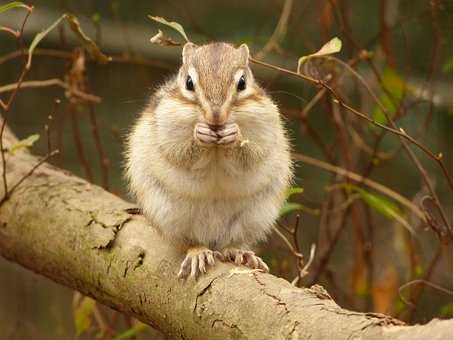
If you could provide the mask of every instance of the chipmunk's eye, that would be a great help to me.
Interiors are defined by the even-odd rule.
[[[240,91],[241,91],[245,90],[246,86],[245,76],[243,75],[242,75],[238,82],[237,86],[237,90]]]
[[[189,76],[187,76],[186,83],[186,89],[189,91],[194,91],[194,85],[191,77]]]

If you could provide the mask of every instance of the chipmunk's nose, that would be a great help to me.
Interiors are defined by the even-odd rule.
[[[217,131],[221,129],[224,125],[220,124],[208,124],[209,128],[214,131]]]
[[[226,118],[225,116],[220,109],[221,108],[213,108],[206,117],[207,123],[210,128],[214,131],[218,131],[219,130],[224,126]]]

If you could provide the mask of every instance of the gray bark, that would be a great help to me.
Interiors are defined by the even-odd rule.
[[[446,339],[453,334],[453,320],[434,320],[426,325],[406,326],[401,322],[385,315],[353,312],[339,307],[322,287],[296,288],[286,281],[272,275],[220,263],[199,280],[184,282],[176,279],[177,270],[183,255],[181,251],[162,238],[141,216],[127,214],[124,210],[132,205],[94,185],[48,164],[43,164],[18,189],[0,209],[0,255],[46,277],[89,296],[112,308],[137,318],[159,329],[172,338],[191,339],[340,339],[353,338],[376,339]],[[7,158],[8,183],[14,184],[39,160],[25,150]],[[7,146],[15,142],[15,137],[7,131],[5,138]]]

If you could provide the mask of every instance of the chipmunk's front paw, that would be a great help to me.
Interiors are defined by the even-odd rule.
[[[216,132],[211,129],[206,123],[198,123],[195,125],[194,132],[194,138],[197,143],[204,146],[209,146],[216,145],[219,138],[216,133]]]
[[[240,130],[238,124],[234,123],[228,123],[230,124],[226,124],[224,128],[216,132],[218,136],[217,144],[220,145],[226,146],[230,146],[235,144],[240,141],[241,135]]]
[[[254,252],[249,250],[244,250],[236,248],[227,248],[223,250],[223,254],[225,259],[225,261],[229,261],[233,262],[237,265],[244,265],[252,269],[260,269],[266,272],[269,272],[269,268],[267,265],[260,257],[256,256]]]
[[[212,267],[215,263],[215,259],[223,260],[223,256],[220,252],[211,250],[207,248],[203,247],[195,247],[188,250],[185,258],[181,264],[180,269],[178,273],[178,278],[185,279],[190,276],[190,277],[196,279],[200,274],[206,273],[208,265]]]

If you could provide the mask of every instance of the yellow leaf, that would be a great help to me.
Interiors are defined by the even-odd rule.
[[[314,53],[307,56],[304,56],[300,57],[298,61],[297,72],[300,73],[300,69],[303,64],[309,59],[313,57],[319,57],[337,53],[341,50],[342,46],[342,42],[341,41],[338,37],[335,37],[321,47],[321,49]]]
[[[95,305],[95,301],[88,297],[84,297],[78,306],[74,310],[74,320],[77,336],[88,330],[91,326],[92,316],[94,311]]]
[[[7,11],[13,8],[17,8],[20,7],[24,8],[28,8],[28,6],[21,2],[19,2],[15,1],[15,2],[8,3],[4,5],[0,6],[0,13],[6,12]]]
[[[34,50],[41,40],[59,24],[66,16],[66,14],[63,14],[62,16],[58,18],[55,22],[46,29],[37,34],[34,38],[29,48],[28,55],[28,59],[26,67],[28,70],[31,66],[32,57]]]
[[[40,135],[38,134],[33,134],[24,139],[19,141],[10,147],[8,151],[11,155],[13,155],[19,150],[23,148],[27,148],[32,146],[40,137]]]

